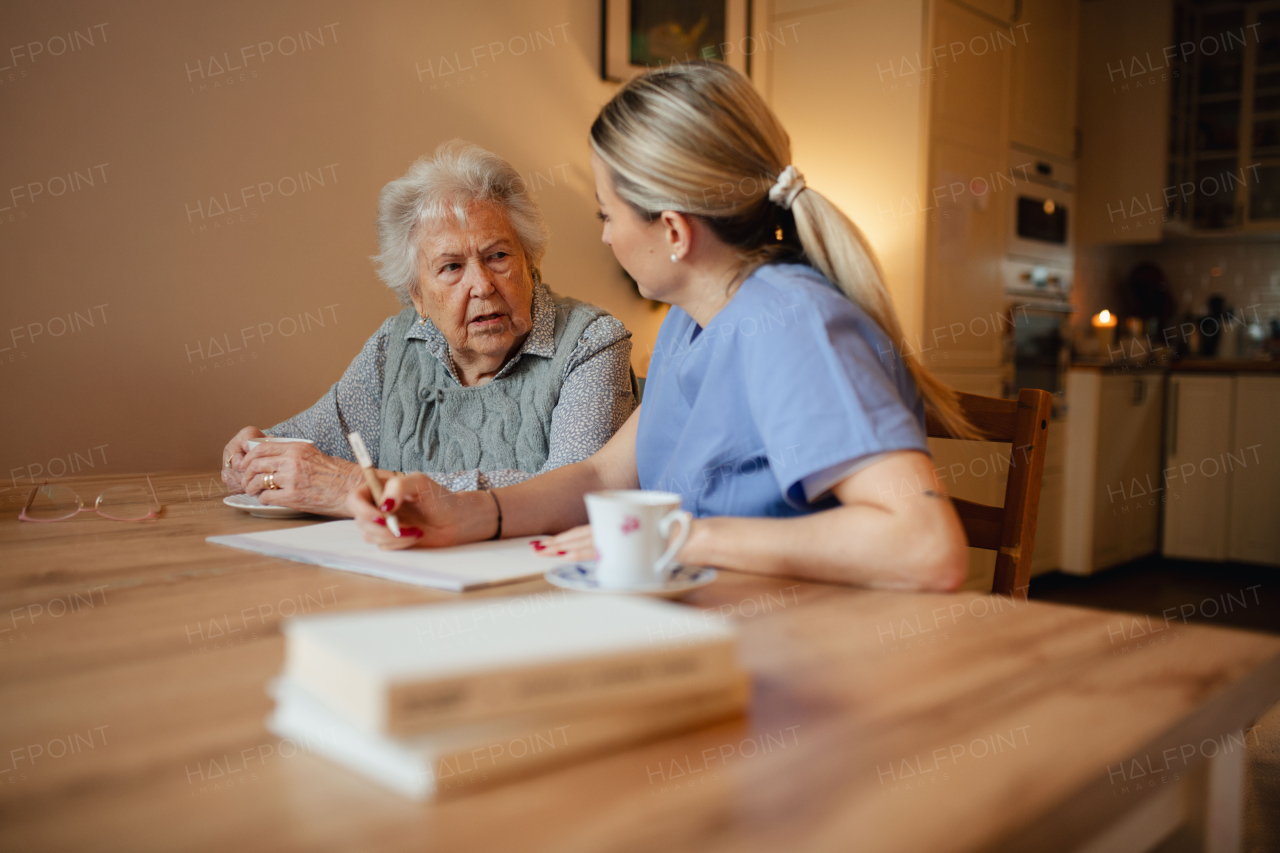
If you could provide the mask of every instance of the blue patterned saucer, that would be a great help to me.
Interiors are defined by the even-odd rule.
[[[708,585],[716,579],[717,573],[715,569],[704,567],[689,567],[677,564],[675,568],[670,570],[665,583],[626,588],[607,589],[600,586],[595,574],[596,566],[594,560],[559,566],[545,573],[544,577],[552,585],[569,590],[592,593],[623,595],[643,595],[661,598],[677,598],[695,589]]]

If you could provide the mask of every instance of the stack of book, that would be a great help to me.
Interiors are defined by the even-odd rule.
[[[570,596],[563,599],[507,598],[292,618],[285,623],[286,657],[283,673],[270,687],[277,704],[266,724],[273,733],[369,777],[402,794],[419,799],[529,773],[586,755],[688,730],[740,714],[748,699],[749,680],[737,664],[737,636],[731,624],[679,605],[649,599],[606,596]]]

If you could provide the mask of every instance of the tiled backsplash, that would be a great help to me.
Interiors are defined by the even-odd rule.
[[[1227,306],[1238,311],[1254,305],[1263,322],[1280,315],[1280,241],[1262,241],[1255,239],[1186,241],[1144,245],[1085,247],[1077,250],[1074,279],[1074,302],[1080,310],[1077,323],[1105,308],[1115,311],[1118,307],[1117,289],[1128,277],[1136,265],[1144,261],[1156,263],[1164,272],[1179,315],[1188,310],[1193,316],[1207,313],[1207,299],[1216,294],[1224,296]]]

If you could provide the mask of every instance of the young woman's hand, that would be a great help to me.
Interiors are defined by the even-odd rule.
[[[541,556],[573,561],[592,560],[597,559],[597,554],[593,541],[590,525],[582,525],[570,529],[556,536],[531,543]]]
[[[532,542],[539,555],[566,561],[598,560],[598,554],[595,548],[590,524],[572,528],[556,536]],[[684,555],[693,553],[694,543],[707,528],[704,520],[693,520],[686,544],[676,556],[677,561],[683,562]]]
[[[363,482],[349,493],[345,508],[351,513],[366,541],[385,549],[402,549],[416,546],[439,547],[459,544],[459,529],[458,502],[449,491],[424,474],[414,473],[392,478],[384,484],[382,508],[375,508],[368,485]],[[400,525],[400,537],[392,534],[383,516],[383,512],[394,512]]]

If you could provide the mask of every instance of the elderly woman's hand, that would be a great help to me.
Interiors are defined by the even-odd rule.
[[[265,437],[265,433],[253,426],[249,426],[239,431],[226,446],[222,454],[222,465],[221,472],[223,483],[234,494],[244,493],[239,465],[249,450],[247,443],[250,440]]]
[[[402,549],[416,546],[441,547],[457,544],[459,537],[457,507],[448,490],[423,474],[415,473],[393,477],[384,484],[382,510],[375,508],[369,488],[363,482],[348,494],[346,509],[355,519],[365,540],[383,549]],[[398,538],[389,531],[382,511],[393,511],[399,523],[401,534]]]
[[[311,444],[299,442],[279,443],[261,443],[246,454],[240,462],[232,465],[240,470],[240,485],[245,493],[255,496],[265,505],[278,505],[309,512],[328,515],[345,515],[347,495],[362,479],[360,468],[354,463],[326,455]],[[271,476],[275,489],[266,487],[266,477]]]

